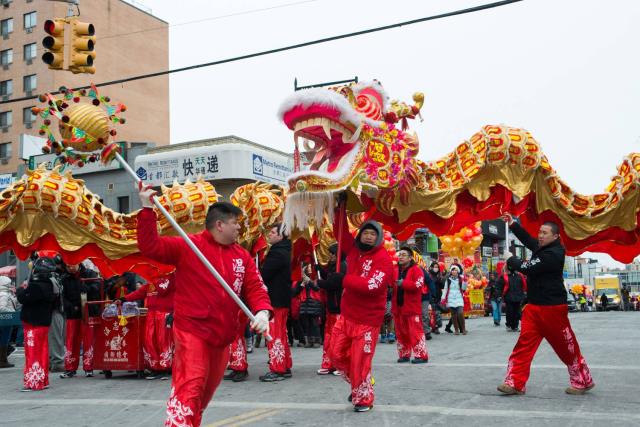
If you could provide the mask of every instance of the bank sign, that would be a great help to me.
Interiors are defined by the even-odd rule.
[[[257,180],[277,184],[284,184],[288,176],[293,173],[293,160],[288,156],[248,147],[231,144],[223,144],[215,146],[199,147],[142,155],[136,157],[134,170],[139,178],[144,182],[154,186],[172,184],[176,179],[180,184],[188,180],[195,181],[200,174],[205,180],[234,179],[242,179]]]

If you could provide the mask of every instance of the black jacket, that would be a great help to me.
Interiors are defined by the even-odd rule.
[[[435,274],[430,270],[428,270],[428,273],[435,286],[436,290],[435,301],[438,302],[442,299],[443,291],[445,283],[445,276],[439,272]]]
[[[504,298],[506,302],[513,303],[520,303],[525,300],[525,293],[523,279],[519,273],[507,270],[507,281],[505,281],[505,274],[501,275],[498,279],[498,285],[501,290],[501,294]]]
[[[62,279],[63,291],[64,311],[67,319],[82,319],[81,302],[81,294],[86,292],[88,301],[95,301],[99,300],[99,289],[97,281],[89,281],[81,279],[98,278],[95,272],[81,265],[77,274],[67,273],[63,275]],[[100,308],[90,304],[91,311],[90,315],[96,316],[95,310]]]
[[[336,275],[332,275],[329,273],[335,273],[336,269],[336,263],[329,263],[326,268],[321,271],[321,275],[326,279],[320,279],[317,281],[317,285],[320,289],[324,289],[326,291],[327,299],[327,312],[334,314],[340,314],[340,305],[342,293],[342,283]],[[343,261],[341,265],[341,271],[343,274],[346,270],[346,262]]]
[[[527,302],[536,305],[558,305],[567,304],[567,293],[564,286],[563,273],[565,258],[565,250],[559,239],[548,245],[540,248],[536,239],[532,237],[518,224],[514,222],[510,227],[514,234],[525,246],[533,252],[530,260],[525,262],[515,257],[510,258],[514,269],[521,272],[527,276]]]
[[[21,320],[34,326],[50,326],[52,317],[53,305],[56,298],[53,291],[53,284],[49,279],[43,278],[32,278],[28,282],[27,288],[19,287],[16,290],[16,296],[18,300],[22,305],[20,317]]]
[[[271,303],[274,308],[289,308],[291,303],[291,289],[292,285],[291,278],[291,252],[292,248],[290,239],[285,239],[275,244],[270,248],[260,269],[261,275],[267,287]]]
[[[504,282],[502,276],[497,280],[493,279],[489,280],[488,286],[487,287],[487,291],[489,295],[490,300],[496,301],[502,297]]]

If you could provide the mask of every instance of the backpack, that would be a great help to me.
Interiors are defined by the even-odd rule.
[[[507,302],[522,302],[525,298],[525,294],[527,290],[526,277],[521,273],[517,271],[516,275],[520,278],[521,286],[520,292],[513,295],[508,295],[508,291],[510,286],[509,281],[509,274],[503,274],[503,279],[505,283],[505,287],[503,291],[503,294]]]

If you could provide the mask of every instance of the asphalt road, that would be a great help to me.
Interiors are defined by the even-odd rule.
[[[257,349],[249,356],[250,378],[244,383],[223,382],[203,418],[203,426],[251,425],[260,426],[325,426],[330,425],[363,426],[401,425],[406,426],[438,425],[491,426],[512,426],[521,423],[530,426],[621,426],[640,425],[640,361],[638,353],[640,338],[640,311],[571,314],[572,324],[597,386],[586,396],[569,396],[563,392],[569,381],[567,372],[546,342],[542,344],[535,359],[526,396],[501,396],[496,390],[505,372],[507,358],[517,338],[517,334],[494,327],[490,318],[468,320],[469,336],[440,335],[428,342],[431,362],[426,365],[397,365],[394,345],[378,344],[374,364],[376,400],[374,410],[368,413],[356,414],[345,400],[350,390],[340,377],[315,375],[322,355],[320,349],[293,349],[294,365],[293,378],[277,383],[260,383],[257,378],[267,370],[265,347]],[[0,370],[0,425],[37,426],[160,426],[164,419],[164,405],[170,389],[170,381],[136,379],[134,375],[116,372],[112,379],[79,377],[64,380],[51,373],[51,389],[37,393],[19,393],[24,357],[20,350],[9,358],[17,367]]]

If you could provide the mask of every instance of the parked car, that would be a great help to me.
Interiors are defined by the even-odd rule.
[[[567,303],[569,312],[574,312],[578,311],[578,308],[576,300],[573,294],[569,293],[567,295]]]

